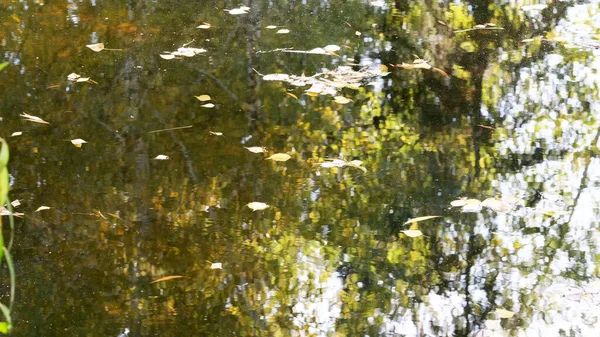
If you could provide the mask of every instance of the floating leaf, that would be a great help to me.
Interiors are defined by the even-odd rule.
[[[217,136],[223,136],[223,134],[224,133],[220,132],[209,131],[209,134]]]
[[[25,120],[32,122],[44,124],[51,124],[43,120],[39,117],[27,114],[28,113],[23,112],[23,114],[19,115],[24,118],[25,118]]]
[[[166,160],[170,159],[170,157],[166,155],[164,155],[160,154],[162,155],[158,155],[153,159],[156,160]]]
[[[216,106],[212,103],[207,103],[202,105],[201,106],[201,107],[210,108],[212,108]]]
[[[102,43],[98,43],[94,44],[90,44],[85,46],[87,47],[93,51],[98,52],[104,50],[104,44]]]
[[[176,57],[172,54],[161,54],[160,57],[164,59],[169,60],[173,59]]]
[[[13,201],[12,200],[11,204],[13,207],[17,207],[21,205],[20,201],[18,199]]]
[[[514,316],[515,315],[514,312],[503,309],[497,309],[495,312],[498,317],[505,318],[510,318]]]
[[[270,81],[288,81],[289,79],[289,75],[280,73],[281,74],[271,74],[265,75],[263,76],[263,80]]]
[[[350,102],[351,102],[351,100],[345,97],[341,96],[335,96],[334,99],[336,103],[341,104],[346,104]]]
[[[158,283],[158,282],[162,282],[174,279],[184,278],[184,276],[178,275],[170,275],[172,276],[168,276],[160,278],[149,283],[151,284]]]
[[[288,29],[280,29],[275,33],[280,34],[287,34],[291,31]]]
[[[35,212],[37,212],[50,209],[50,207],[46,206],[39,206],[41,207],[37,207],[39,208],[34,211]]]
[[[20,136],[22,135],[22,132],[20,131],[16,131],[18,132],[13,132],[11,135],[11,137]]]
[[[232,15],[236,15],[247,14],[250,8],[245,6],[240,6],[242,7],[232,9],[230,10],[226,10]]]
[[[333,53],[337,51],[341,50],[341,47],[336,45],[328,45],[323,48],[323,49],[329,53]]]
[[[271,160],[284,162],[290,159],[291,157],[291,156],[285,153],[276,153],[265,159]]]
[[[213,269],[222,269],[222,263],[211,263],[211,264],[210,268]]]
[[[455,200],[450,203],[451,206],[454,207],[461,207],[467,204],[466,200],[468,199],[464,198],[460,198],[462,199]]]
[[[404,225],[410,224],[418,222],[435,218],[439,218],[442,216],[421,216],[423,217],[419,217],[411,219],[405,222]]]
[[[260,147],[254,146],[256,147],[246,147],[244,148],[253,153],[263,153],[267,151],[268,150],[264,147]]]
[[[76,147],[81,148],[82,146],[82,144],[87,143],[87,141],[77,138],[79,139],[74,139],[69,141]]]
[[[357,31],[355,33],[356,36],[360,36],[363,34],[361,32]]]
[[[200,101],[210,101],[211,99],[212,98],[208,95],[204,94],[203,95],[195,96],[194,97],[198,99]]]
[[[419,230],[403,230],[405,231],[400,231],[409,237],[414,238],[414,237],[418,237],[424,234]]]
[[[211,25],[209,23],[203,22],[202,24],[197,27],[197,28],[202,29],[207,29],[211,28]]]
[[[0,71],[1,71],[10,63],[8,62],[2,62],[4,63],[0,63]]]
[[[247,206],[248,207],[254,211],[263,210],[271,206],[268,205],[268,204],[260,202],[250,202],[252,203],[248,203]]]
[[[274,29],[278,28],[278,27],[274,25],[270,25],[265,27],[267,29]]]

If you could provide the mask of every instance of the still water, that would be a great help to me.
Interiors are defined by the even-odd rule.
[[[532,3],[528,1],[292,1],[209,1],[83,0],[77,1],[3,0],[0,36],[0,61],[9,63],[0,73],[0,134],[11,146],[12,200],[19,200],[13,256],[17,275],[17,294],[12,314],[15,336],[116,336],[125,332],[137,336],[597,336],[600,322],[600,167],[598,142],[600,134],[600,1]],[[8,302],[8,282],[3,282],[1,303]]]

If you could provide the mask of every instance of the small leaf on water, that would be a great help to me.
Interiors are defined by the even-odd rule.
[[[67,79],[71,81],[75,81],[82,76],[79,76],[81,75],[74,73],[72,73],[67,76]]]
[[[418,237],[424,234],[419,230],[403,230],[405,231],[400,231],[409,237],[414,238],[414,237]]]
[[[44,124],[51,124],[43,120],[39,117],[27,114],[28,113],[23,112],[23,114],[19,115],[24,118],[25,118],[25,120],[32,122]]]
[[[335,96],[334,99],[336,103],[341,104],[346,104],[350,102],[351,102],[351,100],[345,97],[341,96]]]
[[[514,316],[515,315],[514,312],[503,309],[497,309],[495,312],[498,317],[505,318],[510,318]]]
[[[263,76],[263,80],[270,81],[288,81],[289,79],[289,75],[287,74],[280,73],[278,74],[271,74],[265,75]]]
[[[22,132],[20,131],[16,132],[13,132],[11,135],[11,137],[20,136],[22,135]]]
[[[163,282],[169,280],[175,279],[184,278],[184,276],[178,275],[170,275],[172,276],[168,276],[160,278],[149,283],[152,284],[160,282]]]
[[[267,29],[275,29],[278,27],[274,25],[270,25],[265,27]]]
[[[464,198],[456,200],[455,200],[450,203],[451,206],[454,207],[461,207],[465,205],[466,205],[466,199]]]
[[[213,269],[222,269],[222,263],[211,263],[211,264],[210,268]]]
[[[210,101],[211,99],[212,98],[208,95],[204,94],[203,95],[195,96],[194,97],[198,99],[200,101]]]
[[[153,159],[156,160],[166,160],[170,159],[169,156],[165,155],[160,154],[162,155],[158,155]]]
[[[87,143],[87,141],[77,138],[79,139],[74,139],[69,141],[76,147],[81,148],[82,146],[82,144]]]
[[[291,31],[288,29],[280,29],[275,33],[280,34],[287,34]]]
[[[211,28],[211,25],[209,23],[203,22],[202,24],[197,27],[197,28],[202,29],[207,29]]]
[[[169,60],[173,59],[176,57],[172,54],[161,54],[160,57],[164,59]]]
[[[423,217],[419,217],[411,219],[405,222],[404,225],[405,225],[418,222],[435,218],[439,218],[442,216],[421,216]]]
[[[85,46],[95,52],[99,52],[103,50],[104,50],[104,44],[102,43],[98,43],[94,44],[90,44]]]
[[[209,134],[217,136],[223,136],[223,134],[224,133],[220,132],[209,131]]]
[[[20,201],[18,199],[13,201],[12,200],[11,204],[13,207],[17,207],[21,205]]]
[[[247,208],[248,207],[254,211],[263,210],[271,206],[268,205],[268,204],[260,202],[251,202],[247,204]]]
[[[37,207],[39,208],[34,211],[35,212],[37,212],[50,209],[50,207],[46,206],[39,206],[41,207]]]
[[[248,13],[249,8],[245,6],[242,6],[242,7],[229,10],[228,9],[229,14],[233,15],[237,15],[246,14]]]
[[[256,146],[254,147],[246,147],[244,148],[253,153],[263,153],[267,151],[266,148],[262,147],[258,147]]]
[[[323,49],[329,53],[333,53],[337,51],[341,50],[341,47],[336,45],[328,45],[323,48]]]
[[[291,157],[290,155],[283,153],[276,153],[265,159],[271,160],[284,162],[290,159]]]
[[[216,106],[212,103],[207,103],[202,105],[201,106],[201,107],[210,108],[212,108]]]

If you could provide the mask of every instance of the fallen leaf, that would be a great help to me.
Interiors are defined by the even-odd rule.
[[[13,132],[11,135],[11,137],[20,136],[22,135],[22,132],[18,131],[19,132]]]
[[[203,29],[207,29],[211,28],[211,25],[208,23],[205,22],[203,23],[196,28]]]
[[[76,81],[77,79],[81,77],[81,75],[74,73],[72,73],[67,76],[68,81],[69,80],[72,81]]]
[[[18,199],[13,201],[12,200],[11,204],[13,207],[17,207],[21,205],[20,201]]]
[[[505,318],[510,318],[514,316],[515,315],[514,312],[503,309],[497,309],[495,312],[498,317]]]
[[[341,96],[335,96],[334,99],[336,103],[341,104],[346,104],[350,102],[351,102],[351,100],[345,97]]]
[[[156,160],[166,160],[170,159],[169,156],[165,155],[158,155],[153,159]]]
[[[270,25],[265,27],[267,29],[275,29],[278,27],[274,25]]]
[[[152,284],[160,282],[163,282],[169,280],[175,279],[184,278],[184,276],[178,275],[170,275],[172,276],[168,276],[160,278],[149,283]]]
[[[28,113],[22,112],[24,113],[20,115],[21,117],[25,118],[25,120],[37,123],[46,124],[51,124],[43,120],[39,117],[27,114]]]
[[[276,153],[265,159],[271,160],[284,162],[290,159],[291,157],[291,156],[285,153]]]
[[[224,133],[220,132],[209,131],[209,134],[217,136],[223,136],[223,134]]]
[[[268,204],[260,202],[251,202],[247,204],[247,208],[248,207],[254,211],[261,210],[263,210],[271,206],[268,205]]]
[[[244,148],[253,153],[263,153],[267,151],[266,148],[262,147],[258,147],[256,146],[254,147],[246,147]]]
[[[98,43],[94,44],[90,44],[85,46],[87,47],[93,51],[98,52],[104,50],[104,44],[102,43]]]
[[[421,216],[423,217],[419,217],[411,219],[405,222],[404,225],[405,225],[418,222],[435,218],[439,218],[442,216]]]
[[[400,231],[409,237],[414,238],[414,237],[418,237],[424,234],[419,230],[403,230],[405,231]]]
[[[240,6],[242,7],[232,9],[230,10],[226,10],[232,15],[236,15],[247,14],[250,8],[245,6]]]
[[[210,108],[212,108],[216,106],[212,103],[207,103],[202,105],[201,106],[201,107]]]
[[[203,95],[195,96],[194,97],[198,99],[200,101],[210,101],[211,99],[212,98],[208,95],[204,94]]]
[[[222,269],[222,263],[211,263],[211,264],[210,268],[213,269]]]
[[[47,206],[40,206],[39,208],[34,211],[34,212],[38,212],[43,210],[47,210],[51,208]]]
[[[288,29],[280,29],[275,33],[278,34],[287,34],[291,31]]]
[[[69,141],[76,147],[80,148],[83,146],[81,145],[88,142],[82,139],[74,139]]]
[[[160,57],[164,59],[169,60],[173,59],[176,57],[172,54],[161,54]]]
[[[280,73],[281,74],[271,74],[265,75],[263,76],[263,80],[270,81],[288,81],[289,79],[289,75]]]
[[[329,53],[333,53],[337,51],[341,50],[341,47],[336,45],[328,45],[323,48],[323,49]]]

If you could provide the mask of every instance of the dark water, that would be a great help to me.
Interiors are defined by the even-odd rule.
[[[600,6],[599,2],[553,2],[547,6],[497,1],[433,2],[413,1],[249,1],[4,1],[1,13],[0,62],[10,62],[0,73],[0,135],[8,140],[11,150],[10,172],[16,178],[10,196],[20,201],[13,252],[17,276],[17,295],[12,314],[15,336],[116,336],[128,328],[136,336],[596,336],[599,317],[599,160]],[[318,78],[333,94],[306,93],[312,86],[265,80],[261,75],[278,73]],[[206,50],[192,57],[162,58],[182,46]],[[282,48],[308,51],[332,45],[324,54],[292,53]],[[3,265],[2,303],[8,302],[7,272]],[[264,159],[278,152],[292,156],[285,163]],[[429,69],[408,69],[390,66],[414,62]],[[78,83],[66,79],[72,72],[92,80]],[[39,117],[50,124],[27,122],[22,113]],[[323,167],[354,160],[363,161],[359,166]],[[259,201],[271,207],[254,211],[246,204]],[[93,51],[85,46],[97,43],[116,50]],[[436,215],[440,217],[405,225],[409,219]],[[252,153],[244,147],[266,147],[267,153]],[[347,104],[335,103],[334,95],[351,99]],[[73,138],[88,141],[79,148],[72,145]],[[212,99],[203,103],[194,97],[206,94]],[[247,5],[245,13],[226,12]],[[184,276],[154,283],[165,276]]]

